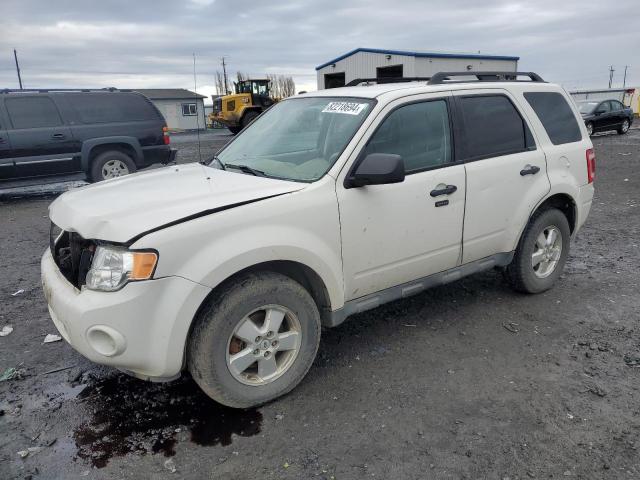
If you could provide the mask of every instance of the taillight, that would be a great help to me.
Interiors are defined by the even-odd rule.
[[[587,149],[586,153],[587,173],[588,183],[593,183],[595,176],[596,161],[595,154],[593,149]]]
[[[170,138],[168,130],[168,127],[164,126],[162,129],[163,133],[163,140],[165,145],[169,145],[170,143]]]

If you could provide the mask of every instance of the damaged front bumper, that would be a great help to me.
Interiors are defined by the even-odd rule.
[[[166,380],[174,378],[180,374],[184,363],[184,354],[189,328],[198,308],[211,289],[181,277],[169,277],[132,283],[115,292],[103,292],[76,288],[63,276],[48,248],[41,260],[42,284],[50,315],[56,327],[65,340],[82,355],[97,363],[115,367],[140,378],[151,380]]]

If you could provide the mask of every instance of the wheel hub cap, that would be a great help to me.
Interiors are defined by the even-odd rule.
[[[292,365],[300,350],[302,333],[299,320],[293,312],[284,306],[276,305],[266,305],[251,312],[240,321],[229,339],[226,356],[228,369],[234,378],[244,384],[255,386],[263,385],[274,381],[286,372]]]
[[[102,170],[102,175],[104,179],[116,178],[125,175],[129,174],[129,170],[126,164],[120,160],[114,159],[108,161],[103,165]]]
[[[532,265],[535,275],[539,278],[546,278],[554,272],[562,254],[562,235],[559,229],[555,226],[549,226],[544,229],[537,238],[532,255]]]

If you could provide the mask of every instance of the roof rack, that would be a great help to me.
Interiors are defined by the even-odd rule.
[[[399,83],[403,82],[424,81],[428,81],[432,77],[385,77],[381,78],[361,78],[355,79],[351,81],[345,85],[347,87],[356,86],[362,83],[372,84]]]
[[[0,93],[8,94],[9,93],[44,93],[67,92],[106,92],[104,91],[113,92],[129,92],[133,90],[127,89],[120,89],[113,87],[106,87],[104,88],[60,88],[38,89],[0,89]]]
[[[533,72],[490,71],[465,71],[463,72],[439,72],[433,75],[428,82],[429,85],[436,85],[448,83],[453,83],[451,77],[471,77],[475,76],[477,80],[470,80],[480,82],[519,81],[516,77],[529,77],[531,82],[545,82],[539,75]],[[457,83],[465,83],[470,82],[467,80],[458,80]]]

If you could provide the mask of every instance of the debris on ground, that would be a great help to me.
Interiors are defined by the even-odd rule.
[[[44,343],[50,343],[59,341],[63,338],[61,336],[53,334],[47,334],[43,342]]]
[[[12,368],[7,368],[0,377],[0,381],[10,380],[14,378],[16,376],[17,372],[16,368],[10,367]]]
[[[619,152],[618,155],[625,156],[633,155],[632,154],[632,152]]]
[[[585,392],[589,392],[594,394],[600,397],[605,397],[608,393],[605,389],[598,385],[594,383],[589,383],[585,385],[586,389],[583,393]]]
[[[633,367],[640,368],[640,355],[632,355],[628,354],[624,356],[624,361],[627,365],[628,366]]]
[[[21,295],[25,293],[25,291],[24,289],[20,289],[15,292],[16,293],[11,294],[12,297],[16,297]]]
[[[20,456],[20,457],[24,459],[25,458],[31,454],[33,454],[37,453],[42,450],[42,447],[28,447],[27,449],[21,450],[16,453]]]
[[[518,333],[519,331],[518,327],[517,329],[518,324],[513,322],[509,322],[507,323],[503,323],[502,326],[507,330],[513,333]]]
[[[13,332],[13,327],[10,325],[5,325],[0,331],[0,337],[2,337],[7,336]]]
[[[69,365],[69,366],[52,369],[42,373],[42,375],[46,375],[54,373],[71,369],[75,367],[75,365]]]
[[[164,462],[164,468],[171,472],[171,473],[175,473],[176,472],[176,468],[175,464],[172,459],[169,459]]]

